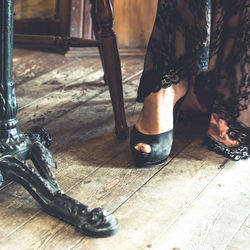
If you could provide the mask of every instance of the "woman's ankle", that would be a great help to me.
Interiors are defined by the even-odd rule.
[[[181,81],[180,83],[171,85],[172,89],[173,87],[174,95],[174,104],[175,106],[176,102],[184,96],[185,96],[188,90],[188,81],[186,80]]]
[[[173,130],[173,111],[175,103],[182,97],[186,94],[188,86],[187,83],[183,83],[183,87],[178,87],[178,85],[173,85],[166,89],[162,89],[156,93],[152,93],[145,98],[143,107],[140,113],[136,126],[137,130],[142,133],[147,135],[160,134],[169,131]],[[138,143],[135,147],[136,150],[145,152],[146,153],[150,153],[152,148],[148,145],[143,143]]]
[[[145,134],[157,134],[165,132],[171,130],[173,126],[173,113],[174,91],[172,87],[168,89],[162,89],[156,93],[152,93],[145,98],[143,108],[140,113],[136,126],[139,131]]]
[[[162,89],[155,93],[152,92],[150,95],[145,98],[143,108],[139,116],[136,126],[139,131],[146,134],[158,133],[162,133],[171,130],[173,127],[173,109],[176,102],[185,95],[188,89],[188,84],[186,80],[176,85],[172,85],[166,89]]]

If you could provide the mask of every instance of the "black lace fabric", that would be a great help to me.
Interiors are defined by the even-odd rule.
[[[137,101],[143,102],[144,98],[152,92],[157,92],[162,88],[166,88],[174,84],[180,84],[195,75],[196,80],[194,89],[197,97],[200,103],[207,106],[210,112],[216,114],[227,123],[229,128],[227,132],[231,139],[239,141],[241,145],[248,144],[249,149],[250,125],[250,102],[249,98],[250,88],[249,72],[250,54],[250,0],[159,0],[156,18],[153,30],[149,42],[145,59],[144,69],[138,90]]]

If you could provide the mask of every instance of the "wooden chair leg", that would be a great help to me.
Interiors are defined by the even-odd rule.
[[[103,64],[105,77],[108,84],[112,103],[114,114],[115,124],[115,128],[116,134],[119,139],[123,139],[127,138],[129,129],[127,125],[124,107],[123,94],[122,81],[120,59],[117,46],[116,36],[113,30],[113,13],[111,4],[109,0],[91,0],[92,6],[92,14],[93,24],[97,24],[95,29],[97,38],[100,40],[100,51]]]

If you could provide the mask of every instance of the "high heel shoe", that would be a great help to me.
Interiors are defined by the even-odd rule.
[[[164,133],[152,135],[146,135],[140,132],[136,129],[136,126],[134,126],[131,132],[130,137],[130,147],[134,160],[135,163],[137,167],[151,167],[163,164],[167,161],[169,155],[171,150],[173,139],[173,130]],[[150,153],[146,153],[141,151],[139,151],[134,148],[138,143],[142,143],[147,144],[151,146],[151,151]]]
[[[142,133],[137,130],[135,125],[131,131],[130,138],[130,147],[134,160],[136,166],[141,168],[144,167],[152,167],[162,165],[166,162],[170,153],[172,147],[174,130],[173,129],[169,131],[160,134],[148,135]],[[189,86],[185,95],[176,102],[174,109],[174,124],[176,123],[181,104],[187,95],[189,90]],[[151,152],[147,153],[140,151],[136,150],[135,147],[138,143],[148,144],[151,148]]]

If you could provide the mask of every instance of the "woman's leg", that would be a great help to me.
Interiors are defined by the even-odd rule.
[[[144,70],[138,91],[137,101],[144,103],[143,108],[136,123],[137,130],[145,135],[157,135],[173,129],[173,112],[174,106],[178,100],[186,94],[188,87],[188,80],[197,70],[197,54],[195,50],[199,50],[204,45],[207,37],[203,37],[207,30],[206,17],[206,1],[202,1],[194,3],[186,0],[173,1],[171,0],[159,0],[158,5],[158,9],[155,23],[148,46],[147,53],[145,59]],[[151,153],[151,145],[140,142],[133,146],[137,150],[147,153]]]
[[[137,130],[144,134],[149,135],[164,133],[164,132],[169,131],[173,129],[173,110],[174,106],[178,100],[186,94],[188,88],[187,81],[184,81],[179,84],[175,85],[171,85],[170,87],[162,89],[155,93],[152,93],[144,99],[144,104],[139,116],[138,121],[137,119],[136,126]],[[150,153],[151,149],[150,145],[142,143],[135,144],[135,150],[142,151],[146,153]]]
[[[249,59],[249,39],[247,34],[250,28],[250,15],[249,0],[245,1],[237,0],[231,2],[229,7],[227,2],[223,5],[221,0],[214,0],[213,5],[214,20],[212,28],[211,51],[211,56],[209,66],[209,72],[207,75],[208,80],[203,82],[203,86],[198,81],[202,79],[199,75],[196,82],[203,88],[210,89],[211,93],[205,93],[206,96],[212,96],[213,100],[210,103],[211,117],[207,134],[214,142],[214,146],[211,145],[211,139],[209,148],[221,152],[216,149],[220,149],[224,152],[230,152],[229,155],[222,154],[231,158],[235,157],[233,151],[239,151],[238,148],[245,148],[243,157],[239,155],[234,159],[247,158],[250,148],[249,142],[250,118],[250,101],[249,97],[250,91]],[[204,99],[202,96],[200,99]]]

